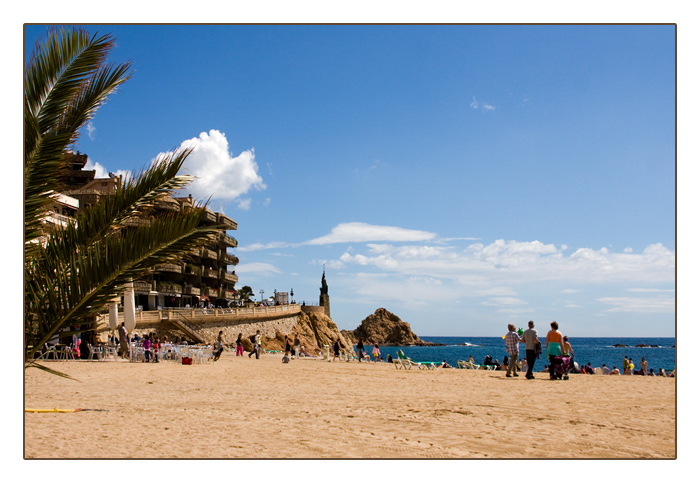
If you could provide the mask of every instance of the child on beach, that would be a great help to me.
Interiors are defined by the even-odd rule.
[[[236,356],[243,356],[242,336],[242,333],[239,333],[236,343]]]
[[[144,338],[143,345],[145,362],[147,363],[149,362],[150,354],[151,342],[147,334]]]
[[[375,343],[372,353],[374,358],[374,362],[378,362],[377,361],[380,355],[380,352],[379,347],[377,343]]]

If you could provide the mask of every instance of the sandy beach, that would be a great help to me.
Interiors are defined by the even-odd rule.
[[[94,361],[44,362],[50,367],[69,373],[76,381],[57,377],[36,369],[25,370],[24,408],[93,409],[108,410],[61,413],[24,413],[24,458],[362,458],[461,459],[484,458],[674,458],[676,454],[676,379],[659,377],[570,375],[570,381],[548,381],[548,374],[538,373],[535,380],[505,377],[504,372],[451,369],[398,371],[392,364],[348,363],[304,359],[282,364],[280,355],[264,355],[258,361],[226,352],[217,363],[186,366],[167,361],[156,364]]]

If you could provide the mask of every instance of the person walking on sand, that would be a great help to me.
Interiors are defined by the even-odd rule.
[[[257,329],[255,339],[255,343],[256,359],[260,359],[261,349],[261,344],[262,340],[260,332],[261,331]]]
[[[242,333],[239,333],[238,337],[236,341],[236,356],[243,356],[244,352],[243,350],[242,339]]]
[[[508,332],[505,337],[506,348],[509,355],[509,361],[506,370],[506,377],[518,377],[517,368],[517,361],[519,353],[519,343],[522,342],[516,331],[517,330],[514,324],[508,324]]]
[[[260,334],[260,330],[257,330],[255,335],[251,337],[251,341],[253,344],[253,349],[248,355],[249,359],[254,353],[256,355],[256,359],[259,359],[260,351],[261,338]]]
[[[336,360],[336,358],[340,359],[340,339],[337,339],[333,345],[333,349],[334,355],[332,361],[329,362],[331,362]]]
[[[526,379],[534,379],[533,370],[537,355],[536,350],[536,345],[539,341],[536,330],[534,329],[535,325],[533,321],[528,321],[528,329],[523,332],[522,339],[525,343],[526,359]]]
[[[128,337],[127,330],[124,323],[123,321],[119,330],[119,338],[121,357],[123,358],[127,358],[129,352],[128,341]]]
[[[378,343],[375,343],[372,353],[374,358],[374,362],[377,362],[381,354],[379,348]]]
[[[647,368],[648,364],[644,357],[642,357],[641,364],[641,375],[646,375],[647,373]]]
[[[217,346],[216,351],[214,354],[213,361],[218,361],[218,360],[223,352],[224,348],[223,331],[220,331],[217,338]]]
[[[357,344],[358,362],[362,362],[364,358],[365,349],[364,348],[363,339],[359,337]]]
[[[546,339],[546,354],[548,355],[550,380],[554,380],[555,378],[554,369],[555,371],[554,362],[556,356],[562,356],[564,341],[561,333],[558,329],[558,323],[554,320],[550,325],[551,329],[548,333]]]
[[[297,333],[294,336],[294,347],[292,351],[292,358],[298,358],[300,355],[300,349],[301,343]]]

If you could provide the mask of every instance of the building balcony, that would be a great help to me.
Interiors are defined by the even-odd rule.
[[[196,287],[190,286],[184,287],[183,294],[188,295],[192,295],[199,296],[200,294],[200,289]]]
[[[224,298],[228,300],[231,300],[235,298],[237,294],[236,292],[237,291],[225,289],[227,290],[224,290]]]
[[[202,219],[202,221],[209,223],[216,223],[217,221],[217,215],[209,209],[205,209]]]
[[[172,211],[180,211],[180,203],[173,199],[168,197],[169,198],[163,198],[158,200],[154,202],[154,206],[156,209]]]
[[[222,233],[220,237],[220,241],[224,246],[231,247],[237,247],[237,240],[234,238],[225,234],[226,233]]]
[[[160,282],[156,283],[156,291],[163,293],[182,294],[182,286],[176,283]]]
[[[219,294],[219,290],[214,288],[206,287],[202,287],[201,291],[204,296],[218,298]]]
[[[225,281],[228,282],[233,283],[237,283],[238,281],[238,277],[234,274],[225,270],[222,269],[220,272],[221,274],[220,278]]]
[[[202,270],[202,277],[217,279],[219,278],[218,270],[206,268]]]
[[[155,267],[155,270],[165,272],[183,273],[182,272],[182,268],[180,265],[176,264],[163,264]]]
[[[227,230],[237,230],[237,223],[233,220],[225,215],[221,213],[217,213],[218,223],[225,226]]]
[[[136,292],[150,292],[153,288],[153,286],[151,282],[139,281],[134,281],[133,284],[135,293]]]
[[[200,257],[203,258],[217,260],[218,256],[216,251],[205,248],[201,248],[203,249],[200,249]]]
[[[224,253],[221,259],[222,262],[227,265],[237,265],[239,262],[239,258],[231,254],[225,253]]]
[[[202,270],[201,266],[197,265],[190,264],[186,264],[184,272],[186,275],[201,276]]]

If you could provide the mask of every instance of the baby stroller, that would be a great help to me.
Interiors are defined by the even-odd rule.
[[[568,380],[569,378],[568,374],[571,369],[571,356],[556,356],[550,359],[550,363],[553,367],[553,371],[549,373],[554,375],[554,379],[560,379]]]

